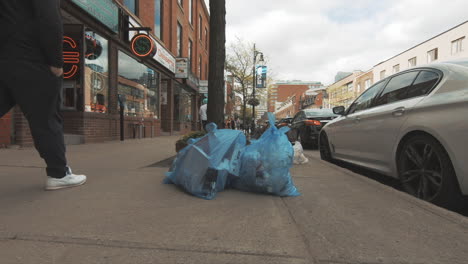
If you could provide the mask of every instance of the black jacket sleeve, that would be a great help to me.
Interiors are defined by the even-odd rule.
[[[36,19],[39,32],[39,45],[46,58],[47,62],[50,66],[59,67],[63,67],[63,26],[60,11],[60,0],[31,0],[34,6],[34,15]]]

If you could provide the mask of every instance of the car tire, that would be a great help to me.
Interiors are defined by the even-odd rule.
[[[415,135],[404,141],[397,157],[398,176],[401,184],[404,191],[416,197],[446,208],[454,210],[462,208],[464,201],[463,195],[461,193],[453,166],[449,156],[443,146],[435,139],[428,135]]]
[[[321,132],[319,136],[319,150],[321,159],[328,162],[332,162],[334,161],[331,155],[331,152],[329,143],[328,138],[325,132]]]

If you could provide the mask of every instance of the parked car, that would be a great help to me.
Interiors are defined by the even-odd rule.
[[[293,118],[284,118],[280,120],[276,123],[277,128],[283,127],[284,126],[288,126],[290,125]]]
[[[337,159],[368,168],[389,176],[399,179],[404,190],[417,197],[447,207],[458,207],[463,200],[463,196],[468,194],[468,60],[433,64],[424,67],[413,68],[393,75],[378,82],[369,88],[346,109],[342,107],[333,107],[333,112],[342,116],[328,123],[322,130],[320,136],[320,154],[322,159],[330,161]]]
[[[287,133],[289,138],[291,142],[299,141],[303,147],[318,147],[318,141],[319,133],[323,126],[333,119],[339,116],[333,113],[332,109],[305,109],[298,112],[294,117],[291,122],[290,126],[291,130]]]

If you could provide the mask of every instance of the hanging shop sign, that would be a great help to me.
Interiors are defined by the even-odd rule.
[[[156,54],[157,50],[157,49],[154,42],[151,38],[151,37],[145,34],[137,34],[132,38],[131,43],[131,49],[133,53],[137,56],[142,57],[152,57]]]
[[[115,4],[113,0],[70,0],[74,3],[80,7],[95,18],[105,25],[110,29],[116,33],[118,33],[119,29],[118,25],[119,19],[118,20],[119,9],[117,5]]]
[[[199,80],[199,93],[202,94],[208,93],[208,80]]]
[[[177,71],[175,70],[176,66],[175,57],[157,41],[154,38],[150,36],[150,37],[155,45],[156,49],[156,53],[154,54],[153,59],[160,63],[162,65],[174,74]],[[137,21],[132,18],[129,18],[129,28],[142,27]],[[129,31],[129,36],[128,40],[131,41],[135,35],[139,34],[138,32],[134,31]]]
[[[186,79],[189,77],[188,74],[188,68],[189,62],[188,58],[176,58],[176,68],[175,77],[177,78],[181,78]]]

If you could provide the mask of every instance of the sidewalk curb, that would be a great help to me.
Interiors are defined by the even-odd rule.
[[[462,215],[448,210],[425,201],[421,200],[406,193],[395,189],[391,187],[368,178],[366,176],[360,175],[347,169],[322,160],[306,153],[305,154],[308,158],[327,166],[335,170],[339,171],[362,181],[377,188],[381,188],[394,194],[401,199],[414,205],[426,211],[427,212],[443,218],[468,230],[468,218]]]

